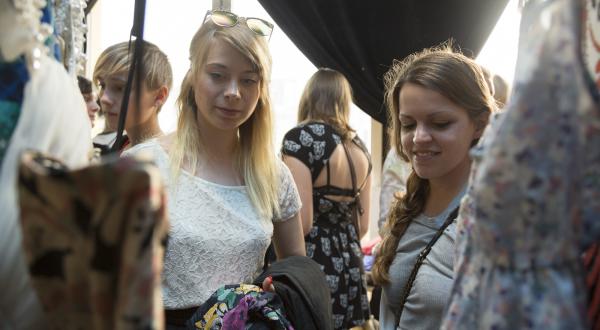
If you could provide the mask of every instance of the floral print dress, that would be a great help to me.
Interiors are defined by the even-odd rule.
[[[470,183],[459,214],[457,234],[458,259],[455,265],[455,281],[442,329],[586,329],[585,308],[585,291],[580,257],[583,244],[598,238],[600,209],[600,116],[597,91],[583,67],[579,41],[581,2],[573,0],[529,0],[522,14],[521,35],[513,97],[502,114],[487,129],[480,145],[474,149]]]
[[[366,288],[366,281],[362,263],[362,254],[357,229],[353,220],[357,205],[356,198],[350,202],[341,202],[327,198],[328,195],[349,196],[356,196],[352,190],[335,187],[329,183],[330,176],[335,174],[329,172],[328,160],[337,146],[342,143],[340,135],[329,125],[317,122],[310,122],[298,126],[287,133],[284,138],[282,154],[299,159],[310,169],[313,183],[322,171],[327,170],[327,185],[313,188],[313,227],[305,239],[307,255],[318,263],[325,274],[331,292],[333,321],[335,329],[346,329],[361,325],[370,318],[370,314]],[[352,142],[362,149],[369,159],[370,165],[370,156],[362,141],[356,136]]]

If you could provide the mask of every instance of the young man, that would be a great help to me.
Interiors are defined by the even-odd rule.
[[[119,148],[121,151],[148,139],[157,137],[163,134],[158,122],[158,114],[168,95],[172,85],[172,70],[167,56],[155,45],[144,41],[144,52],[142,60],[141,86],[134,85],[130,94],[125,127],[127,137]],[[94,69],[93,80],[100,88],[99,96],[102,110],[109,128],[116,130],[131,60],[133,53],[133,49],[129,47],[128,42],[122,42],[109,47],[100,55]],[[138,86],[140,90],[140,100],[136,102],[135,96]],[[114,138],[106,148],[111,149]]]

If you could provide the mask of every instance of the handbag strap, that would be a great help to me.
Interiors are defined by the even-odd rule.
[[[438,240],[441,236],[445,230],[454,220],[458,216],[459,207],[456,207],[448,216],[440,228],[436,232],[433,238],[429,242],[425,248],[421,251],[417,258],[407,282],[405,285],[401,298],[399,311],[396,314],[396,324],[398,324],[405,304],[419,269],[429,253],[433,246]]]

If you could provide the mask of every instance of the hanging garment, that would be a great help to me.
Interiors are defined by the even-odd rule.
[[[23,232],[23,245],[32,281],[45,311],[45,328],[58,329],[163,329],[164,324],[160,280],[168,224],[166,218],[164,191],[158,170],[150,161],[139,161],[132,158],[119,159],[95,166],[69,172],[61,163],[35,153],[25,153],[20,167],[19,194]]]
[[[586,273],[585,280],[588,295],[587,300],[588,304],[587,311],[587,316],[590,323],[590,329],[600,329],[600,246],[596,243],[589,248],[584,255],[584,265]]]
[[[3,158],[8,147],[9,142],[16,127],[20,112],[23,99],[23,92],[26,84],[29,79],[29,74],[26,66],[24,56],[10,63],[0,62],[0,169],[1,171]]]
[[[68,166],[74,168],[86,165],[92,149],[90,136],[91,126],[85,110],[85,104],[78,88],[61,65],[48,57],[44,56],[40,59],[40,67],[33,72],[24,89],[20,116],[3,159],[0,175],[0,209],[2,213],[0,224],[0,288],[2,292],[0,299],[0,315],[4,323],[22,329],[43,325],[40,306],[29,282],[29,278],[21,248],[21,230],[18,224],[19,215],[16,195],[18,163],[21,153],[26,150],[36,150],[60,160]]]
[[[521,33],[513,97],[498,120],[487,129],[483,149],[475,153],[469,186],[459,214],[458,245],[459,254],[455,268],[455,281],[442,329],[585,329],[587,325],[585,311],[586,294],[581,259],[582,243],[598,237],[600,177],[597,172],[600,159],[600,116],[597,90],[582,65],[579,46],[581,2],[573,0],[529,0],[522,14]]]
[[[329,160],[337,146],[342,144],[347,157],[349,154],[338,133],[329,125],[318,122],[311,122],[295,127],[285,135],[282,150],[283,155],[296,158],[310,170],[313,184],[323,169],[327,171],[327,185],[313,188],[313,225],[310,232],[305,237],[307,255],[318,263],[325,274],[331,291],[334,326],[337,329],[344,329],[363,325],[370,317],[366,280],[364,271],[356,218],[357,210],[360,205],[356,198],[349,201],[339,201],[327,197],[332,196],[356,197],[367,180],[354,184],[354,189],[343,189],[330,184],[330,177],[337,174],[330,173]],[[369,173],[370,171],[370,157],[364,143],[356,136],[352,142],[363,150],[369,161]],[[352,160],[348,158],[350,168],[354,167]],[[357,182],[355,176],[352,182]]]

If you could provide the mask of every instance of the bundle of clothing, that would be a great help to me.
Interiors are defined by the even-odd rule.
[[[254,284],[244,284],[226,285],[220,288],[203,304],[196,311],[188,320],[186,324],[187,329],[193,330],[198,329],[271,329],[326,330],[333,329],[330,292],[325,277],[317,263],[307,257],[293,256],[274,263],[254,280]],[[261,285],[268,276],[272,277],[275,292],[262,291]]]

